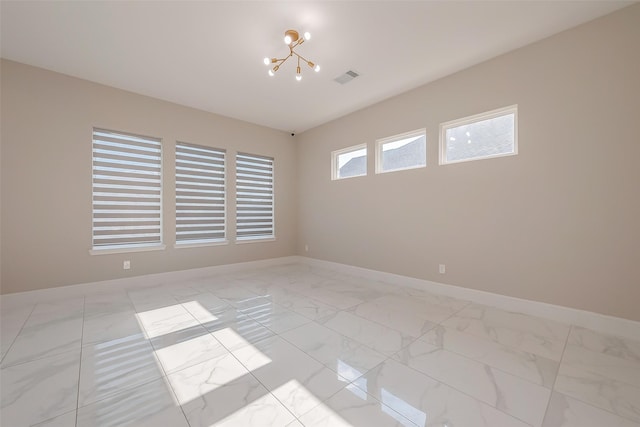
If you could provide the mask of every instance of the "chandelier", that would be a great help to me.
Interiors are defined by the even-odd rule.
[[[264,57],[264,64],[267,65],[276,64],[267,72],[272,78],[282,65],[290,58],[295,55],[297,59],[296,80],[299,81],[302,79],[300,63],[305,63],[316,72],[319,72],[320,66],[308,60],[296,52],[294,49],[299,46],[307,40],[309,40],[311,36],[309,32],[305,32],[301,38],[297,30],[287,30],[285,33],[284,42],[289,46],[290,51],[289,55],[284,58],[275,58]]]

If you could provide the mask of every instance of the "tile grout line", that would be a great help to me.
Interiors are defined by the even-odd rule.
[[[156,353],[155,347],[151,338],[147,338],[148,341],[153,351],[153,355],[156,363],[160,369],[162,374],[159,379],[164,380],[169,387],[172,395],[181,411],[188,426],[191,426],[183,407],[180,402],[174,389],[169,380],[168,375],[162,363],[157,356]],[[181,302],[177,300],[171,293],[170,295],[189,315],[195,319],[198,324],[201,324],[190,311],[183,306]],[[129,388],[122,391],[133,390],[158,380],[156,377],[155,379],[147,381],[143,383]],[[134,308],[135,314],[137,317],[138,312],[128,292],[127,291],[127,296]],[[147,335],[148,332],[144,326],[140,324],[143,335]],[[110,397],[117,395],[113,394]]]
[[[418,341],[424,342],[421,338],[439,326],[444,326],[441,324],[449,319],[454,317],[459,313],[473,304],[473,302],[467,302],[464,306],[457,310],[446,318],[438,322],[431,322],[435,325],[431,329],[423,334],[419,337],[414,339],[411,343],[404,346],[397,352],[380,363],[383,363],[390,359],[394,356]],[[527,382],[533,385],[537,386],[553,391],[553,389],[545,387],[544,385],[538,384],[530,380],[503,370],[503,369],[495,367],[486,363],[478,361],[465,355],[455,352],[451,352],[473,362],[486,366],[492,369],[495,369],[503,373]],[[415,369],[414,370],[428,376],[429,377],[438,382],[446,385],[474,399],[479,401],[478,399],[456,388],[445,382],[441,381]],[[529,424],[529,423],[511,414],[509,414],[494,406],[487,403],[488,405],[505,414],[513,418]],[[510,350],[512,347],[498,343],[492,343]],[[378,322],[372,321],[372,322],[386,327],[395,330],[394,328],[391,328]],[[332,328],[322,325],[332,330],[337,333],[341,333]],[[362,345],[365,345],[356,340],[355,339],[354,341]],[[438,349],[445,351],[450,351],[443,348]],[[540,357],[545,357],[532,353],[531,354]],[[471,334],[467,334],[473,337],[478,338]],[[552,360],[549,357],[544,359]],[[357,316],[356,312],[351,314],[353,314]],[[340,310],[344,312],[348,310]],[[558,363],[558,369],[559,367],[559,362]],[[351,382],[352,384],[355,380]],[[349,337],[347,338],[354,339]],[[566,339],[565,344],[566,346]]]
[[[454,386],[448,383],[438,379],[413,367],[406,364],[401,361],[393,359],[396,363],[401,364],[407,368],[427,377],[436,382],[452,389],[468,397],[481,404],[486,405],[500,412],[505,415],[521,422],[529,426],[534,427],[529,423],[513,415],[503,411],[503,410],[491,404],[481,400],[466,392],[461,390]],[[394,356],[399,353],[398,351]]]
[[[315,321],[313,319],[312,322],[353,342],[358,345],[366,348],[385,357],[380,363],[378,363],[361,375],[350,381],[346,378],[347,381],[344,386],[323,400],[308,411],[302,414],[302,417],[314,410],[322,404],[326,402],[340,392],[346,389],[351,385],[352,385],[360,390],[362,390],[353,384],[359,379],[365,376],[369,372],[381,365],[393,357],[393,355],[388,356],[356,340]],[[290,341],[278,334],[279,337],[299,350],[320,364],[327,369],[339,376],[340,374],[328,367],[321,361],[317,359],[299,347],[294,343]],[[402,414],[401,414],[391,407],[389,408],[405,419],[415,425],[414,423]],[[384,404],[374,396],[365,391],[366,394],[381,404]],[[306,326],[307,325],[301,325],[301,326],[291,329],[287,332]],[[303,424],[298,417],[296,417],[299,422]],[[399,350],[405,349],[408,345]],[[344,311],[346,310],[338,310],[338,312]]]
[[[419,337],[411,340],[411,343],[404,346],[398,351],[389,356],[376,350],[372,349],[367,345],[360,342],[318,322],[314,319],[311,319],[287,307],[282,306],[278,303],[271,301],[272,304],[290,312],[295,313],[306,318],[312,322],[329,330],[359,345],[369,349],[385,357],[385,359],[352,381],[347,381],[345,385],[322,401],[320,404],[313,406],[311,410],[304,412],[303,416],[314,410],[323,403],[334,397],[335,395],[351,385],[355,386],[356,381],[364,377],[369,372],[375,369],[379,366],[391,361],[397,362],[410,369],[432,379],[436,382],[445,385],[450,388],[457,391],[462,394],[468,396],[475,401],[480,402],[496,409],[497,410],[514,419],[520,420],[519,418],[507,413],[496,407],[480,400],[450,385],[414,368],[394,359],[395,355],[399,355],[411,345],[418,341],[422,341],[422,338],[431,331],[433,331],[433,327]],[[555,391],[554,390],[559,376],[560,368],[566,354],[566,350],[569,344],[570,337],[576,326],[569,324],[569,330],[564,341],[563,349],[558,362],[558,368],[554,377],[550,395],[543,415],[542,422],[546,419],[551,401],[551,397]],[[223,344],[219,343],[244,367],[245,367],[255,380],[265,388],[269,394],[270,394],[292,414],[294,418],[291,422],[292,424],[296,420],[301,423],[300,419],[287,407],[255,376],[253,372],[248,370],[246,366]],[[84,340],[83,338],[83,334],[87,312],[86,311],[86,294],[83,298],[83,312],[81,334],[81,338],[80,342],[81,344],[79,373],[81,372],[82,364],[82,354]],[[11,343],[2,359],[3,361],[18,337],[33,314],[38,304],[35,304],[32,308],[22,325],[18,333]],[[310,354],[298,347],[293,343],[287,340],[279,333],[272,331],[274,334],[273,336],[282,339],[301,351],[310,358],[317,361],[321,366],[327,368],[331,371],[335,372],[322,362],[316,359]],[[323,301],[315,299],[307,295],[299,294],[301,297],[311,299],[309,300],[331,306],[336,309],[336,313],[345,312],[349,312],[348,310],[356,307],[369,301],[364,301],[361,303],[346,309],[339,309],[323,302]],[[445,319],[437,323],[436,322],[432,322],[436,327],[440,326],[449,319],[456,316],[462,311],[474,303],[470,302],[463,307],[456,311]],[[587,402],[583,402],[581,399],[575,399],[578,401],[596,409],[604,411],[620,417],[626,420],[627,418],[604,409],[592,405]],[[187,308],[183,306],[181,302],[175,296],[171,295],[176,301],[180,305],[194,318],[199,325],[204,326]],[[76,426],[78,421],[79,403],[80,385],[78,382],[78,393],[76,409]],[[354,313],[351,313],[365,320],[368,320],[376,324],[395,330],[389,326],[372,320],[361,317]],[[476,360],[456,352],[452,352],[468,359],[484,365],[488,364]],[[511,374],[499,368],[492,368],[504,372],[515,377],[520,378],[525,381],[531,382],[531,381],[513,374]],[[506,349],[512,349],[512,347],[496,342],[488,341]],[[267,327],[247,313],[241,313],[245,316],[247,316],[255,321],[259,324],[265,327]],[[168,377],[163,365],[158,361],[160,367],[164,373],[164,378]],[[169,383],[169,387],[177,402],[177,396],[175,391]],[[190,425],[188,418],[187,418],[183,407],[178,403],[187,422]],[[237,308],[226,300],[222,300],[227,304],[227,306],[237,310]],[[285,333],[305,326],[301,325],[282,332]],[[365,391],[367,395],[372,397],[376,401],[383,403],[374,396]],[[462,333],[473,337],[480,338],[472,334],[460,331]],[[208,334],[213,336],[213,333],[204,327]],[[241,287],[251,293],[256,293],[242,286]],[[205,291],[215,296],[217,296],[211,291]],[[60,414],[53,418],[69,413],[65,412],[64,414]],[[266,338],[256,341],[256,343],[262,341]],[[151,347],[155,350],[155,347],[151,343]],[[525,424],[530,425],[529,423],[523,421]],[[143,383],[147,384],[153,380]],[[450,351],[443,348],[441,350]],[[30,361],[22,362],[24,363],[32,362]],[[401,414],[400,414],[403,418],[407,418]],[[263,295],[255,294],[259,296],[265,296]],[[80,375],[78,381],[80,383]],[[394,412],[399,413],[395,409]],[[130,298],[127,291],[127,296]],[[114,395],[104,398],[112,397]],[[135,305],[133,307],[135,311]],[[214,339],[217,339],[214,335]],[[557,392],[557,393],[561,394],[563,393]],[[152,381],[158,380],[156,379]]]
[[[485,365],[492,369],[494,369],[508,375],[518,378],[522,380],[541,387],[552,390],[552,388],[535,382],[518,374],[507,371],[502,368],[474,358],[465,354],[426,342],[422,338],[430,332],[434,330],[432,329],[416,340],[426,344],[437,348],[442,351],[448,352],[459,356],[474,362]],[[506,350],[510,350],[525,353],[534,357],[547,360],[558,364],[558,370],[559,368],[560,362],[552,359],[529,351],[523,350],[484,338],[480,337],[461,331],[456,331],[461,334],[488,342],[489,344]],[[446,328],[444,325],[437,325]]]
[[[286,409],[294,418],[287,425],[294,421],[297,421],[302,424],[298,417],[263,383],[255,375],[244,363],[243,364],[233,352],[247,347],[245,346],[241,347],[233,351],[222,343],[197,319],[195,320],[203,327],[204,327],[208,334],[218,341],[227,352],[230,355],[265,389],[269,395],[270,395]],[[216,295],[210,291],[208,292],[225,302],[229,308],[233,309],[238,313],[249,318],[268,330],[274,334],[270,336],[260,339],[255,342],[247,344],[251,346],[270,338],[277,337],[295,347],[295,345],[286,340],[277,333],[269,328],[249,314],[243,312],[229,301]],[[325,365],[313,358],[301,349],[298,349],[301,351],[312,359],[316,361],[325,369]],[[284,310],[294,312],[272,301],[269,301],[273,304]],[[264,297],[267,295],[260,295],[250,290],[243,286],[241,288],[253,293],[259,297]],[[191,315],[195,318],[188,308],[184,307]],[[170,382],[168,382],[174,393],[173,387]]]
[[[566,337],[563,349],[558,366],[558,369],[555,376],[553,383],[551,387],[551,391],[549,397],[543,416],[542,420],[543,424],[547,416],[552,397],[555,390],[555,386],[558,378],[568,343],[574,327],[571,323]]]
[[[84,327],[86,311],[86,295],[83,295],[83,307],[82,324],[80,338],[80,353],[79,357],[78,380],[78,386],[76,400],[75,426],[77,427],[78,423],[79,405],[79,400],[81,381],[82,363],[83,343]]]
[[[4,354],[0,360],[0,366],[10,351],[18,337],[22,332],[25,326],[35,310],[35,309],[38,304],[34,304],[28,315],[25,319],[20,328],[18,332],[7,349],[6,353]],[[10,366],[14,366],[16,365],[12,365]],[[27,362],[22,362],[25,363]]]
[[[227,351],[227,354],[234,358],[267,392],[269,394],[278,402],[293,416],[293,420],[300,422],[297,416],[273,394],[269,388],[258,379],[248,367],[244,365],[232,351],[215,337],[191,312],[178,301],[178,302],[207,332],[211,336]],[[251,319],[255,321],[262,326],[266,327],[256,320],[250,316],[239,311],[238,308],[233,305],[228,301],[216,295],[212,292],[209,292],[213,295],[225,302],[228,306],[230,308],[243,315],[247,316]],[[184,411],[184,409],[177,398],[176,392],[168,379],[168,375],[165,371],[165,375],[167,379],[167,382],[173,393],[176,397],[176,401],[177,401],[186,419],[188,424],[191,425]],[[272,337],[267,337],[254,343],[250,343],[249,345],[252,345]],[[191,367],[212,360],[212,359],[190,366]],[[274,332],[274,336],[280,336]],[[235,350],[236,351],[245,347],[245,346]],[[182,371],[182,370],[177,371],[171,374]],[[225,357],[226,355],[220,355]],[[189,367],[183,368],[188,369]],[[243,286],[242,288],[246,290]],[[164,372],[164,366],[163,369]]]
[[[233,352],[228,350],[230,355],[245,369],[246,369],[249,374],[267,391],[267,394],[269,394],[278,402],[293,416],[293,420],[286,424],[290,424],[294,419],[300,422],[298,418],[278,397],[273,394],[271,390],[256,377],[252,370],[249,370],[249,368],[243,364]],[[275,336],[280,336],[276,334]]]
[[[560,371],[560,364],[558,368],[558,373],[555,378],[552,391],[575,400],[585,405],[600,411],[602,411],[622,419],[630,422],[637,423],[637,420],[632,419],[627,416],[619,414],[614,412],[609,409],[600,407],[593,404],[582,399],[559,391],[555,391],[555,384],[557,380],[558,375]],[[571,333],[576,325],[570,325],[570,331],[567,337],[567,341],[565,345],[562,355],[563,360],[566,348],[569,344],[568,343]],[[545,412],[545,417],[546,417],[549,405],[547,405],[547,409]],[[633,386],[632,384],[628,384],[621,381],[619,381],[625,384]],[[591,351],[590,349],[583,347],[587,351]],[[594,351],[594,353],[599,353],[597,352]]]
[[[362,390],[353,384],[354,382],[363,377],[370,371],[379,366],[391,358],[393,356],[388,356],[383,360],[377,364],[366,372],[351,381],[345,378],[347,381],[344,386],[337,390],[333,393],[328,396],[310,409],[302,414],[301,417],[309,413],[332,398],[337,394],[348,388],[351,384],[352,385],[360,390]],[[288,343],[302,352],[306,355],[320,364],[323,368],[327,369],[332,372],[339,376],[340,374],[327,367],[325,364],[313,357],[313,356],[286,339],[279,334],[276,334],[276,336]],[[368,346],[361,343],[355,340],[329,328],[326,328],[331,331],[336,333],[354,342],[359,345],[366,347],[372,350],[378,352],[372,349]],[[402,417],[410,422],[415,425],[414,423],[402,414],[398,412],[393,408],[389,407],[389,408]],[[378,402],[378,403],[383,404],[380,400],[366,391],[365,390],[365,394],[366,394]],[[304,425],[298,416],[293,415],[298,422],[304,426]],[[280,401],[275,395],[273,396],[279,401]],[[386,355],[380,353],[381,355],[386,356]],[[297,329],[297,328],[293,328],[292,330]],[[298,327],[306,326],[302,325]],[[248,371],[253,374],[252,371]],[[243,363],[238,360],[241,364]]]
[[[470,302],[470,303],[436,325],[453,330],[463,335],[490,342],[498,346],[527,353],[556,362],[553,358],[536,353],[532,351],[524,350],[512,345],[506,344],[499,341],[495,341],[485,336],[476,335],[476,334],[445,325],[444,322],[458,315],[461,311],[476,303]],[[529,315],[525,313],[517,312],[512,312],[492,306],[485,305],[485,307],[495,308],[505,312],[525,315],[536,319],[540,319],[547,322],[549,319],[537,316]],[[553,321],[554,322],[569,326],[571,331],[572,326],[574,325],[561,322]],[[564,347],[560,358],[557,362],[559,363],[564,353]],[[421,338],[431,331],[429,331],[420,337]],[[455,352],[453,353],[460,354]],[[566,340],[565,345],[566,347]]]

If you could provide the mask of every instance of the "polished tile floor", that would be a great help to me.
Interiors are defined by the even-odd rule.
[[[301,265],[287,265],[178,283],[171,283],[24,307],[3,307],[1,314],[1,425],[7,427],[36,426],[235,426],[242,427],[265,426],[595,427],[640,427],[640,343],[577,327],[424,292]]]

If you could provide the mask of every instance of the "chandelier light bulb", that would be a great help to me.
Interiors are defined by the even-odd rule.
[[[293,61],[297,60],[297,65],[295,77],[297,81],[302,81],[301,66],[301,62],[306,64],[316,72],[319,72],[320,66],[300,55],[296,50],[303,43],[311,38],[311,34],[308,32],[300,33],[296,30],[290,29],[285,31],[284,36],[284,42],[289,46],[289,54],[283,58],[275,57],[265,57],[263,60],[264,64],[271,67],[268,71],[268,75],[273,77],[279,69],[289,58],[293,58]]]

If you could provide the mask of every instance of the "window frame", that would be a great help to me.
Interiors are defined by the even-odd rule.
[[[439,165],[444,165],[474,161],[501,157],[514,156],[518,154],[518,104],[508,106],[477,114],[441,123],[439,135]],[[514,133],[513,152],[489,155],[466,159],[447,161],[447,146],[446,133],[449,129],[471,124],[486,120],[509,115],[514,114]]]
[[[264,242],[276,241],[276,199],[275,195],[276,191],[275,175],[276,161],[274,156],[265,155],[245,152],[246,151],[236,151],[234,156],[235,178],[235,233],[234,240],[236,244],[240,244]],[[238,202],[239,198],[238,193],[238,160],[239,156],[252,157],[260,159],[268,159],[271,163],[271,219],[271,234],[262,236],[238,236],[238,220],[240,211]]]
[[[133,132],[114,130],[99,126],[93,126],[91,129],[91,234],[91,242],[89,252],[90,255],[99,255],[125,253],[154,251],[165,250],[164,237],[164,167],[165,146],[163,138],[140,134]],[[96,160],[94,149],[96,133],[101,133],[126,136],[158,143],[159,149],[159,198],[160,202],[159,217],[159,241],[150,243],[126,243],[110,245],[95,246],[95,204],[95,167],[94,163]]]
[[[368,156],[369,156],[367,143],[364,143],[356,145],[337,150],[331,151],[331,180],[333,181],[366,176],[368,175]],[[339,170],[338,163],[339,156],[346,153],[362,150],[363,148],[365,151],[365,170],[363,174],[344,177],[338,177]]]
[[[426,128],[419,129],[379,139],[375,143],[375,174],[379,174],[395,172],[422,168],[426,168],[427,164],[426,142]],[[424,164],[393,169],[383,170],[383,146],[386,144],[413,137],[419,137],[424,135],[425,141],[425,151]]]
[[[208,246],[216,246],[228,244],[228,182],[227,150],[222,148],[188,142],[177,140],[175,144],[175,152],[174,188],[175,194],[174,204],[175,220],[175,236],[174,248],[188,248]],[[221,155],[220,158],[222,160],[223,190],[222,210],[223,228],[222,232],[223,237],[219,238],[180,240],[178,238],[178,189],[178,168],[179,164],[178,155],[178,147],[191,148],[197,150],[208,151],[214,154]],[[217,206],[215,203],[211,206]]]

